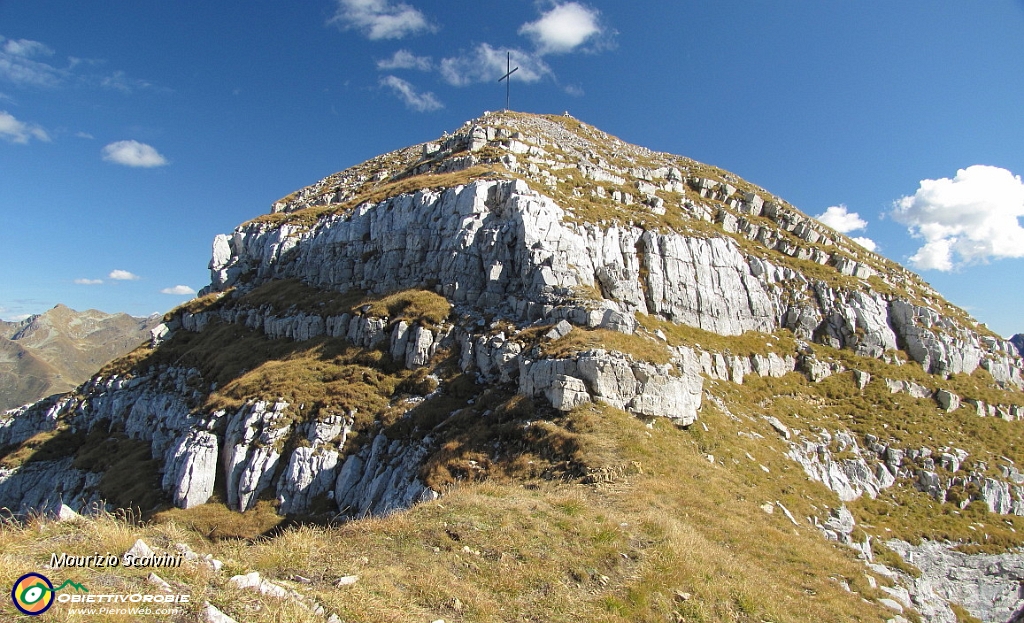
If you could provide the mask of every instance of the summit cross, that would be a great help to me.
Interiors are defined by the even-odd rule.
[[[505,111],[509,111],[509,105],[510,79],[511,74],[518,70],[520,67],[511,68],[511,54],[509,50],[507,53],[507,73],[499,79],[497,82],[506,81],[506,102]]]

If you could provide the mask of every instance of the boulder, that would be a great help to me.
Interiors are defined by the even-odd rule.
[[[854,370],[853,375],[854,381],[858,388],[858,389],[863,390],[871,380],[871,375],[867,372],[859,370]]]
[[[620,353],[601,350],[591,350],[580,354],[576,358],[531,360],[526,358],[520,359],[519,393],[530,396],[545,396],[556,408],[567,410],[583,402],[585,389],[588,399],[600,401],[645,417],[667,417],[682,425],[689,425],[695,421],[701,400],[702,379],[697,373],[674,374],[670,365],[660,366],[646,362],[638,362]]]
[[[545,391],[545,395],[553,407],[560,411],[569,411],[581,404],[590,402],[590,397],[586,385],[582,379],[573,376],[561,375],[556,375],[552,383]]]
[[[956,394],[944,389],[941,389],[935,392],[935,399],[941,408],[947,412],[951,412],[957,410],[960,405],[960,397]]]

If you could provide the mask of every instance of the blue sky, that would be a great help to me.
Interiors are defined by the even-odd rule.
[[[1024,208],[1024,2],[863,1],[629,2],[345,0],[194,2],[0,0],[0,318],[13,319],[57,305],[144,314],[166,311],[206,284],[212,237],[268,210],[274,199],[377,154],[432,138],[504,103],[505,89],[497,83],[508,49],[521,69],[512,78],[512,109],[540,113],[569,113],[625,140],[723,167],[781,196],[804,211],[877,244],[879,252],[918,271],[942,293],[1003,335],[1024,331],[1024,231],[1019,220]]]

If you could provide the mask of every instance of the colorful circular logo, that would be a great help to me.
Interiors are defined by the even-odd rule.
[[[55,597],[53,586],[49,579],[41,574],[32,572],[24,575],[14,583],[11,593],[11,597],[14,604],[22,613],[33,616],[40,615],[51,607]]]

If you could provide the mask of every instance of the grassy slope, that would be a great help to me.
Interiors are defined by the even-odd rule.
[[[369,396],[381,403],[359,430],[379,422],[391,436],[418,435],[448,418],[443,446],[424,468],[423,477],[447,495],[403,514],[333,526],[289,523],[277,516],[269,500],[241,515],[216,502],[186,511],[172,509],[139,526],[106,519],[78,527],[41,522],[24,527],[4,526],[0,534],[0,583],[45,564],[51,552],[123,552],[137,536],[163,548],[181,540],[228,562],[225,575],[186,567],[161,574],[183,583],[196,601],[210,600],[242,621],[319,620],[297,606],[227,587],[226,577],[254,570],[285,583],[295,574],[312,579],[313,584],[292,586],[351,621],[464,620],[732,621],[879,620],[885,613],[839,587],[842,580],[866,598],[884,596],[869,588],[864,568],[847,549],[826,543],[807,517],[825,518],[837,499],[785,456],[787,446],[761,417],[771,413],[795,430],[827,428],[874,434],[901,447],[962,447],[995,472],[1000,454],[1022,462],[1020,423],[976,416],[968,407],[946,415],[931,401],[888,392],[883,378],[904,378],[1003,404],[1018,401],[1020,393],[997,390],[984,372],[944,380],[924,374],[916,365],[896,366],[814,344],[818,357],[872,372],[874,380],[861,392],[847,371],[814,385],[795,372],[775,380],[749,376],[742,385],[708,380],[705,388],[725,401],[727,412],[706,401],[698,423],[684,431],[659,420],[650,426],[616,409],[588,405],[567,416],[553,415],[499,387],[484,388],[456,376],[447,377],[446,393],[397,420],[389,404],[420,379],[386,360],[379,351],[356,349],[338,340],[272,341],[240,328],[215,324],[200,336],[183,333],[158,354],[144,348],[117,364],[125,369],[167,363],[195,365],[222,384],[207,399],[209,407],[232,405],[256,392],[335,411],[348,400],[367,406]],[[983,505],[940,505],[908,486],[896,486],[878,498],[849,503],[861,529],[877,538],[961,540],[968,551],[1001,551],[1024,544],[1023,518],[991,516]],[[148,457],[115,431],[98,430],[96,439],[75,439],[79,468],[107,468],[108,476],[135,474]],[[647,329],[663,328],[671,345],[700,344],[733,354],[793,350],[789,334],[711,337],[698,330],[653,323]],[[433,324],[447,315],[447,306],[413,292],[357,303],[369,313]],[[143,572],[74,570],[68,576],[87,585],[140,588]],[[268,304],[277,309],[303,298],[300,284],[281,283],[246,295],[245,304]],[[553,356],[602,343],[603,333],[579,330],[542,348]],[[35,460],[69,444],[40,439],[7,456],[4,461]],[[619,348],[651,352],[647,337],[631,336]],[[354,587],[335,589],[336,578],[354,573],[362,577]],[[318,302],[349,311],[356,299]],[[796,526],[786,518],[777,502],[794,513]],[[361,382],[344,382],[354,372]]]
[[[195,602],[210,601],[241,621],[323,621],[292,604],[227,587],[227,576],[254,570],[299,590],[348,621],[579,621],[879,621],[886,612],[860,598],[880,596],[867,586],[863,567],[846,549],[827,543],[807,524],[796,527],[777,510],[769,515],[760,506],[778,499],[800,517],[808,499],[823,496],[822,487],[806,482],[775,446],[736,435],[758,422],[737,420],[708,408],[704,418],[711,433],[699,426],[685,432],[659,420],[652,428],[618,410],[592,406],[576,411],[559,424],[576,431],[595,484],[550,480],[512,480],[468,483],[452,487],[442,499],[387,518],[364,519],[333,527],[289,527],[270,539],[208,541],[189,527],[186,513],[158,524],[134,526],[108,518],[77,525],[37,522],[26,527],[4,526],[0,531],[0,582],[9,584],[25,569],[38,569],[52,553],[124,552],[138,536],[161,548],[182,540],[225,561],[225,571],[218,575],[198,567],[161,570],[163,579],[184,584]],[[141,590],[146,572],[119,570],[67,570],[60,573],[90,587]],[[333,582],[350,573],[361,577],[353,587],[335,588]],[[713,465],[704,456],[708,448],[716,448],[720,459]],[[293,574],[310,578],[312,585],[288,583]],[[838,583],[841,578],[862,595],[847,593]]]

